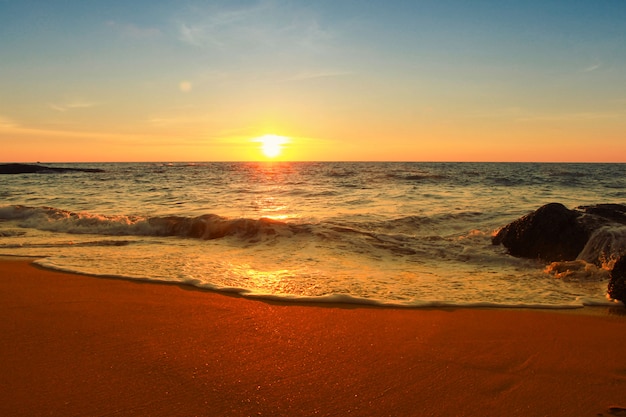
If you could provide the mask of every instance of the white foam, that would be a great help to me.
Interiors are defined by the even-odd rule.
[[[622,255],[626,253],[626,226],[622,225],[607,225],[596,230],[589,239],[587,243],[577,258],[592,263],[601,263],[606,269],[611,269],[616,260]]]

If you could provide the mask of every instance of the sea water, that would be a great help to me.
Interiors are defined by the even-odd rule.
[[[595,266],[581,261],[550,266],[540,260],[515,258],[490,242],[495,230],[549,202],[560,202],[570,208],[597,203],[626,203],[626,164],[459,163],[354,163],[350,162],[268,163],[148,163],[48,164],[76,168],[100,168],[104,172],[80,172],[0,175],[0,254],[40,257],[37,263],[45,267],[102,276],[182,283],[214,290],[236,292],[246,296],[299,301],[330,301],[407,306],[490,306],[571,307],[611,303],[607,298],[608,265]]]

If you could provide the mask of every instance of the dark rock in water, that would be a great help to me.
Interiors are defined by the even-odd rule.
[[[621,301],[626,303],[626,254],[618,259],[615,264],[611,273],[611,277],[610,281],[608,285],[608,295],[613,299]]]
[[[52,167],[36,164],[31,164],[11,163],[9,164],[0,164],[0,174],[13,174],[36,173],[54,173],[77,172],[105,172],[101,169],[81,168],[57,167]]]
[[[548,262],[582,260],[600,266],[626,252],[626,205],[616,204],[601,204],[590,206],[582,206],[572,210],[558,203],[550,203],[500,229],[492,240],[493,245],[503,244],[512,256],[540,259]]]
[[[626,206],[618,204],[602,204],[591,206],[584,206],[571,210],[558,203],[552,203],[541,207],[537,210],[507,225],[498,231],[492,240],[493,245],[503,244],[512,256],[540,259],[549,262],[559,263],[565,261],[585,261],[605,269],[613,260],[617,259],[610,274],[611,278],[608,287],[608,293],[611,298],[626,303]],[[564,267],[569,269],[570,265],[556,265]]]
[[[576,208],[585,212],[585,213],[600,217],[609,220],[625,225],[626,225],[626,205],[618,204],[600,204],[592,206],[581,206]]]
[[[536,211],[517,220],[500,229],[491,241],[495,245],[501,244],[506,247],[511,255],[520,257],[541,259],[549,262],[558,261],[574,260],[583,249],[589,237],[590,233],[588,229],[578,221],[583,214],[574,210],[570,210],[558,203],[551,203],[541,207]]]

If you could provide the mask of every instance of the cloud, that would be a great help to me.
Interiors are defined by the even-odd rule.
[[[345,76],[354,74],[354,71],[330,70],[320,70],[318,71],[307,71],[301,72],[288,79],[290,81],[298,81],[314,79],[322,78],[337,77]]]
[[[327,29],[322,28],[318,21],[312,17],[300,23],[300,27],[299,31],[302,36],[298,42],[303,47],[314,51],[321,47],[322,48],[328,44],[328,42],[333,41],[333,34]]]
[[[592,72],[600,68],[601,68],[602,64],[598,63],[587,67],[582,70],[582,72],[588,73],[586,72]]]
[[[193,9],[193,15],[178,23],[178,39],[183,42],[193,46],[204,47],[204,46],[215,47],[222,47],[243,35],[243,33],[251,28],[255,20],[254,15],[259,12],[259,5],[256,5],[238,9],[217,9],[213,7],[206,10]]]
[[[99,105],[99,103],[82,100],[79,99],[75,100],[71,100],[66,102],[60,103],[51,103],[47,106],[55,111],[64,112],[75,109],[81,109],[94,107]]]
[[[186,23],[181,23],[179,27],[179,34],[178,39],[185,43],[195,46],[204,46],[206,36],[203,29]]]
[[[622,119],[625,115],[619,112],[576,112],[572,113],[559,113],[553,114],[533,115],[517,118],[517,122],[564,122],[587,121],[618,119]]]
[[[186,15],[179,18],[177,25],[177,37],[181,42],[198,47],[215,48],[237,52],[238,48],[246,50],[253,48],[257,50],[264,49],[272,51],[302,48],[310,52],[322,49],[326,43],[333,38],[331,32],[320,25],[316,15],[308,9],[294,6],[286,7],[272,1],[261,1],[248,7],[230,8],[196,8]]]
[[[0,128],[5,129],[15,128],[18,127],[17,123],[16,123],[10,119],[1,115],[0,116]]]
[[[188,126],[197,125],[203,123],[203,118],[198,116],[192,115],[185,115],[179,116],[173,115],[175,116],[168,116],[164,117],[160,116],[155,116],[145,120],[145,122],[151,125],[162,127],[171,126]]]

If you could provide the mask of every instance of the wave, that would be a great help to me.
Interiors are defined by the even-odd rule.
[[[205,241],[230,238],[233,245],[247,247],[251,245],[265,246],[268,250],[279,245],[285,249],[308,244],[318,247],[334,248],[338,253],[347,253],[379,259],[391,257],[398,260],[419,261],[432,258],[435,253],[441,259],[450,259],[460,255],[463,245],[482,244],[489,249],[488,236],[481,234],[478,242],[475,238],[462,242],[457,239],[475,229],[475,224],[480,213],[472,212],[450,213],[431,216],[406,216],[393,219],[375,220],[368,216],[361,218],[337,218],[316,222],[291,222],[265,218],[228,218],[213,214],[203,214],[195,217],[179,216],[154,216],[148,217],[121,215],[106,215],[71,211],[49,207],[12,206],[0,207],[0,220],[11,221],[18,227],[56,233],[109,236],[158,237],[175,237]],[[20,239],[16,242],[6,242],[3,247],[25,248],[37,241]],[[18,229],[4,228],[10,236],[21,237],[25,233]],[[66,241],[54,237],[52,245],[69,245]],[[92,238],[99,243],[105,239]]]
[[[358,172],[354,170],[339,170],[335,169],[330,171],[326,173],[326,176],[332,178],[346,178],[353,177],[358,175]]]
[[[626,253],[626,227],[615,225],[609,225],[600,228],[593,233],[577,258],[587,262],[593,262],[606,269],[612,269],[614,264],[619,257]]]
[[[100,247],[123,246],[128,246],[133,242],[126,240],[95,240],[97,241],[75,242],[70,241],[68,242],[40,243],[28,243],[6,244],[0,244],[0,249],[10,249],[39,248],[48,248],[71,247]]]
[[[563,170],[559,170],[557,171],[553,171],[548,173],[549,176],[556,177],[562,176],[569,177],[582,177],[587,176],[587,174],[582,172],[572,171]]]
[[[276,220],[267,218],[253,219],[243,218],[229,219],[213,214],[208,214],[195,217],[170,216],[164,217],[153,217],[148,219],[147,222],[154,231],[157,236],[175,236],[196,238],[206,240],[217,239],[230,236],[252,237],[262,235],[276,235],[281,229],[293,232],[298,232],[301,227]]]
[[[527,180],[523,178],[503,177],[489,177],[487,179],[497,186],[502,186],[511,187],[527,185]]]
[[[610,273],[608,269],[599,267],[583,260],[575,260],[573,261],[565,261],[553,262],[546,266],[544,272],[564,281],[579,281],[583,282],[598,281],[608,281],[610,278]]]
[[[399,180],[404,181],[414,182],[421,181],[441,181],[449,179],[447,176],[439,174],[417,173],[418,174],[396,173],[391,173],[387,174],[387,178]]]
[[[489,214],[471,211],[420,216],[403,216],[392,219],[362,215],[330,219],[320,222],[292,223],[270,219],[227,218],[212,214],[193,216],[145,216],[103,215],[52,208],[13,205],[0,208],[0,223],[4,220],[2,231],[8,231],[8,237],[0,242],[0,249],[13,254],[39,255],[44,258],[37,263],[46,267],[100,276],[180,283],[206,289],[237,293],[245,296],[295,302],[320,302],[423,307],[461,306],[569,308],[603,302],[602,297],[588,295],[606,288],[607,270],[583,261],[553,264],[542,273],[544,266],[532,261],[512,259],[491,244],[489,232],[471,227]],[[507,280],[512,271],[521,271],[524,290],[520,290],[516,280]],[[222,243],[204,244],[203,240],[229,238]],[[154,238],[166,236],[180,237],[189,241]],[[504,296],[499,295],[498,284],[509,290]],[[79,238],[64,236],[60,233],[85,234]],[[56,232],[61,234],[36,233],[33,229]],[[567,296],[559,296],[562,286],[567,292]],[[496,280],[487,284],[480,280]],[[526,296],[534,291],[538,296]]]
[[[214,214],[207,214],[195,217],[176,216],[148,217],[121,215],[109,215],[93,214],[85,212],[73,212],[61,209],[49,207],[33,207],[18,205],[0,207],[0,219],[7,220],[17,220],[20,227],[30,228],[39,230],[75,234],[93,234],[117,236],[129,235],[134,236],[174,236],[209,240],[232,236],[252,237],[262,235],[275,235],[282,231],[294,233],[300,232],[303,227],[267,218],[255,219],[240,218],[230,219]]]
[[[553,303],[549,302],[515,301],[478,301],[460,300],[456,301],[448,300],[419,300],[415,299],[395,300],[381,298],[360,296],[346,293],[333,293],[315,296],[290,294],[278,294],[256,291],[236,286],[214,284],[193,278],[168,279],[106,273],[96,273],[84,270],[80,268],[58,264],[54,258],[42,258],[33,262],[38,265],[48,269],[66,272],[83,274],[105,278],[149,282],[172,285],[188,285],[202,290],[218,292],[228,294],[236,294],[243,297],[268,301],[311,304],[325,304],[356,305],[380,307],[406,308],[513,308],[562,310],[567,309],[578,309],[588,306],[599,306],[612,307],[620,304],[608,299],[578,297],[567,302]]]
[[[171,215],[150,217],[127,215],[110,215],[76,212],[50,207],[34,207],[19,205],[0,207],[0,220],[9,221],[17,221],[20,227],[48,231],[75,234],[95,234],[117,236],[129,235],[142,236],[177,236],[209,240],[232,236],[276,235],[285,232],[292,234],[312,232],[313,227],[320,225],[311,223],[292,223],[263,217],[258,219],[246,218],[228,218],[215,214],[205,214],[193,217]],[[392,231],[413,234],[423,226],[456,221],[470,223],[480,217],[483,213],[471,212],[447,213],[430,216],[406,216],[380,221],[369,221],[365,219],[356,221],[331,220],[325,223],[326,228],[337,232],[356,233],[371,236],[372,229],[383,233]],[[1,231],[5,236],[14,235],[23,235],[24,231],[12,230]]]
[[[12,237],[23,236],[27,233],[25,231],[9,229],[10,230],[0,230],[0,237]]]

